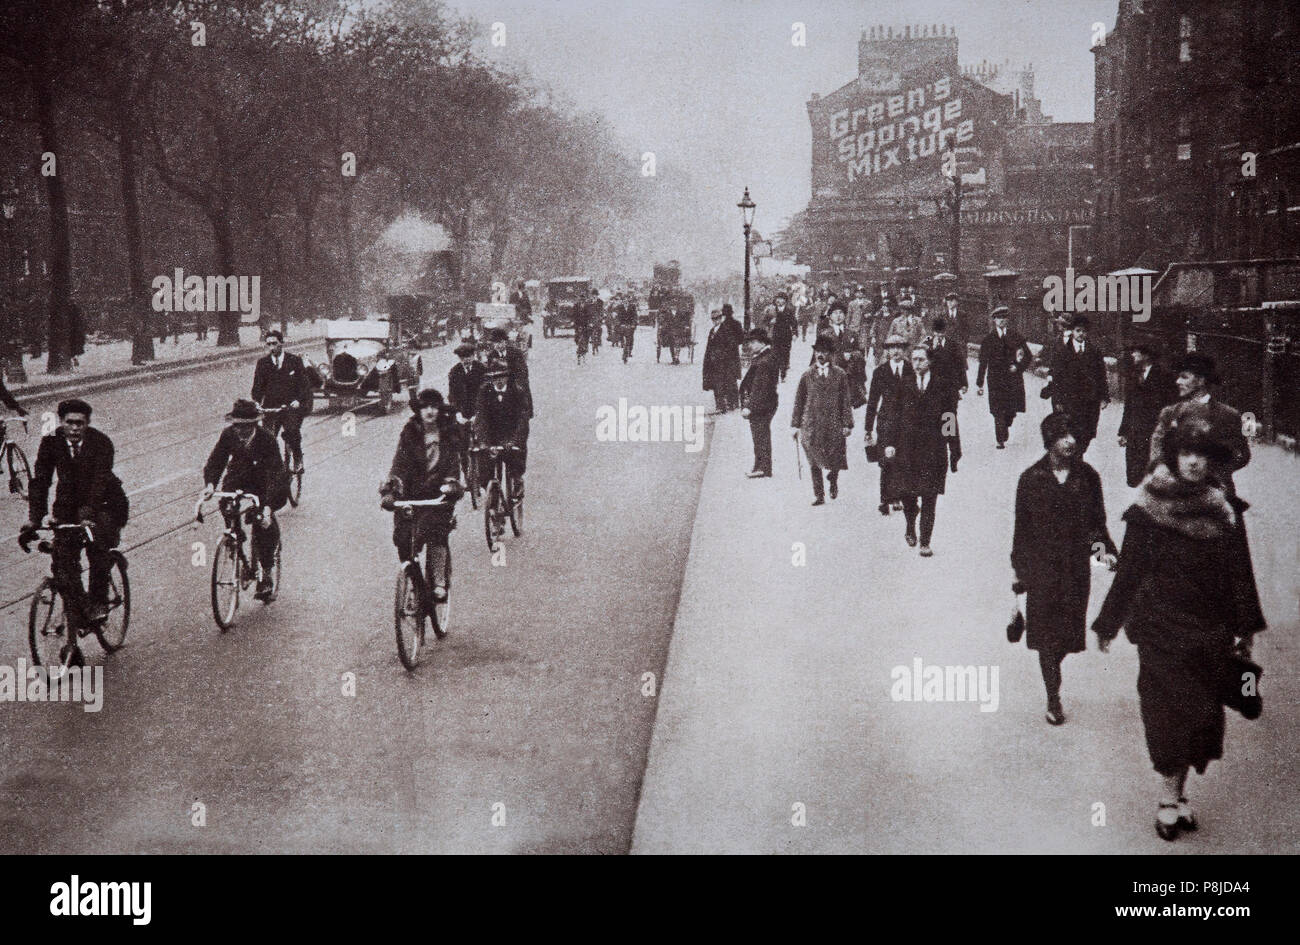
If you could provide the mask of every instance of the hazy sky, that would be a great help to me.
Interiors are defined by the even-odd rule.
[[[480,52],[520,66],[580,108],[604,114],[635,156],[646,150],[689,171],[706,192],[699,213],[733,218],[736,248],[740,242],[737,203],[746,184],[758,206],[755,227],[765,235],[776,230],[809,199],[810,129],[805,105],[811,92],[828,93],[856,77],[858,38],[866,27],[941,23],[956,26],[962,65],[984,60],[1033,63],[1044,111],[1060,122],[1092,120],[1093,58],[1089,50],[1093,22],[1112,28],[1118,0],[897,0],[885,4],[832,0],[447,0],[450,7],[485,23],[505,23],[506,47],[493,48],[484,33]],[[807,45],[799,49],[790,42],[794,22],[806,24]]]

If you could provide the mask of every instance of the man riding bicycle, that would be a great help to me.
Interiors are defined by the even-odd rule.
[[[473,417],[478,393],[486,380],[486,368],[476,356],[477,347],[472,343],[462,343],[456,347],[455,353],[459,359],[458,363],[451,368],[448,375],[448,404],[455,413],[458,422],[464,423]]]
[[[310,378],[300,357],[283,350],[283,334],[277,330],[270,330],[264,339],[269,353],[257,361],[251,392],[252,401],[263,408],[283,408],[269,420],[273,430],[278,426],[285,441],[290,447],[295,464],[302,467],[301,425],[303,416],[310,411],[313,395]]]
[[[252,523],[252,541],[254,560],[260,565],[256,599],[267,602],[272,594],[275,551],[279,544],[280,530],[273,511],[283,507],[289,497],[287,476],[274,436],[258,424],[260,414],[257,406],[252,400],[238,399],[224,419],[231,424],[222,431],[203,469],[204,482],[203,499],[211,498],[225,471],[222,491],[250,493],[257,496],[263,505]]]
[[[431,551],[428,557],[429,571],[434,577],[433,599],[440,603],[447,599],[445,556],[450,531],[454,526],[453,515],[455,504],[463,494],[458,479],[459,434],[454,421],[454,412],[436,389],[423,389],[412,401],[413,415],[402,429],[387,479],[380,488],[381,508],[392,513],[396,500],[425,500],[441,498],[444,485],[448,489],[444,506],[418,508],[413,515],[395,515],[393,526],[393,542],[403,563],[408,562],[413,552],[427,545]]]
[[[114,445],[108,436],[89,425],[92,409],[84,400],[70,398],[57,405],[61,428],[40,440],[29,495],[29,520],[19,532],[19,544],[25,551],[46,517],[50,487],[57,472],[58,483],[52,509],[53,517],[60,524],[82,523],[90,528],[92,539],[85,549],[89,567],[89,598],[82,583],[80,559],[82,544],[79,533],[62,531],[55,534],[52,562],[53,572],[77,614],[92,623],[103,619],[107,612],[112,549],[117,546],[129,513],[129,504],[120,481],[113,472]]]
[[[472,426],[474,444],[479,447],[514,446],[520,449],[506,454],[507,469],[511,477],[511,491],[516,498],[522,498],[524,493],[524,476],[526,468],[526,444],[528,429],[528,409],[523,397],[511,384],[508,370],[504,366],[498,365],[489,369],[488,382],[480,391]],[[480,485],[486,488],[494,473],[491,463],[480,463]]]

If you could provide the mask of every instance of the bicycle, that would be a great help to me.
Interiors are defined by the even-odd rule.
[[[477,456],[469,446],[470,440],[469,432],[472,425],[471,419],[457,424],[459,437],[458,446],[458,465],[464,484],[465,490],[469,493],[473,510],[479,509],[482,491],[479,479]]]
[[[444,484],[441,498],[428,500],[398,500],[394,502],[395,512],[412,518],[410,533],[410,558],[400,564],[396,578],[394,602],[394,624],[399,658],[405,668],[411,670],[416,668],[425,639],[424,618],[428,616],[436,638],[441,639],[447,635],[450,625],[450,592],[452,572],[450,544],[434,546],[442,554],[431,556],[427,553],[431,543],[421,533],[414,519],[416,509],[443,507],[455,504],[446,500],[451,487]],[[442,583],[436,580],[435,567],[441,557]],[[433,592],[436,587],[443,587],[443,597],[439,601]],[[456,526],[454,514],[449,523],[448,532]]]
[[[244,546],[249,536],[244,527],[245,521],[260,513],[261,501],[257,495],[241,491],[229,492],[214,492],[211,497],[216,498],[224,521],[224,529],[213,559],[210,581],[210,593],[212,612],[217,625],[223,632],[232,628],[239,605],[240,596],[258,577],[259,563],[250,560]],[[274,550],[271,595],[264,603],[269,604],[277,598],[281,584],[281,543],[278,539]],[[201,525],[204,521],[202,505],[205,500],[201,497],[195,507],[195,520]]]
[[[518,452],[520,447],[512,446],[479,446],[471,450],[481,454],[486,452],[492,469],[492,477],[485,489],[483,501],[485,538],[490,552],[495,552],[499,541],[504,537],[505,523],[509,521],[513,534],[517,537],[523,533],[524,508],[522,496],[515,496],[507,466],[507,454],[512,451]],[[479,469],[483,468],[479,459]]]
[[[4,454],[0,469],[8,469],[8,478],[9,492],[23,500],[27,500],[31,474],[30,466],[26,457],[18,443],[8,435],[8,425],[10,421],[17,420],[21,422],[25,435],[28,430],[26,417],[16,416],[0,420],[0,450]]]
[[[304,468],[301,460],[294,457],[289,443],[285,440],[283,446],[283,461],[289,476],[289,492],[288,497],[290,505],[296,508],[300,503]],[[283,422],[278,415],[285,411],[295,409],[287,406],[273,407],[259,407],[259,411],[264,417],[270,415],[270,422],[262,424],[275,439],[278,435],[282,440]]]
[[[93,632],[106,653],[114,652],[124,645],[130,618],[130,589],[125,556],[116,549],[109,552],[110,562],[107,613],[93,621],[80,614],[77,631],[72,634],[68,615],[71,592],[58,577],[52,563],[51,574],[42,581],[33,598],[29,613],[29,643],[34,663],[38,665],[67,667],[84,665],[84,657],[76,640]],[[93,533],[89,527],[81,524],[56,524],[37,532],[50,532],[52,539],[58,532],[78,531],[85,543],[93,542]],[[41,540],[37,546],[39,552],[53,556],[55,544],[50,540]]]

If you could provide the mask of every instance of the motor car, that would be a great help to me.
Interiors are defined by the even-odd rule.
[[[317,397],[324,398],[331,409],[351,409],[369,402],[377,403],[382,413],[392,410],[394,395],[418,389],[423,367],[420,351],[413,338],[403,335],[399,322],[377,317],[363,320],[343,319],[323,321],[326,348],[324,360],[309,365]]]
[[[543,318],[543,329],[544,337],[554,337],[560,329],[572,331],[574,327],[573,312],[576,302],[587,297],[591,282],[590,277],[566,276],[547,281],[547,302],[545,306]]]

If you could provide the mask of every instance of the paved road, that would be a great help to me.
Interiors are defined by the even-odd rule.
[[[1254,507],[1247,515],[1263,604],[1271,626],[1255,645],[1264,675],[1265,716],[1253,723],[1229,712],[1225,759],[1189,785],[1202,824],[1199,833],[1167,845],[1152,830],[1158,783],[1147,758],[1136,699],[1136,653],[1124,639],[1106,656],[1093,649],[1065,660],[1063,698],[1069,721],[1059,729],[1045,724],[1043,688],[1034,654],[1005,642],[1004,629],[1012,604],[1009,557],[1015,483],[1020,472],[1043,454],[1037,425],[1047,408],[1030,379],[1030,416],[1018,418],[1007,450],[996,451],[986,401],[970,394],[959,408],[964,457],[939,504],[931,559],[904,544],[902,515],[879,516],[877,470],[863,462],[860,409],[838,500],[813,509],[807,469],[799,481],[787,427],[797,376],[792,371],[774,425],[775,479],[745,481],[751,458],[748,432],[738,417],[725,416],[715,428],[638,816],[633,853],[838,853],[1093,852],[1099,853],[1300,852],[1300,808],[1292,801],[1300,775],[1300,662],[1295,645],[1300,568],[1296,457],[1263,447],[1236,481]],[[894,702],[892,670],[920,658],[925,666],[976,666],[999,671],[997,711],[981,712],[977,702]],[[1111,534],[1119,543],[1129,496],[1115,437],[1121,411],[1116,404],[1102,413],[1101,435],[1087,454],[1102,475]],[[1091,615],[1098,610],[1112,577],[1094,570]],[[799,345],[792,363],[807,364],[807,347]]]
[[[390,627],[394,552],[376,493],[405,417],[361,418],[354,437],[344,437],[339,417],[313,416],[306,427],[307,474],[303,507],[284,511],[284,591],[269,609],[253,603],[230,634],[219,634],[208,611],[208,568],[193,566],[193,542],[213,542],[216,526],[186,526],[201,479],[198,472],[232,399],[245,393],[251,370],[220,369],[94,397],[95,423],[116,439],[119,473],[133,497],[125,546],[174,530],[130,552],[135,608],[127,647],[106,657],[90,642],[89,657],[106,668],[104,709],[96,715],[69,705],[0,703],[0,753],[6,760],[0,799],[0,848],[6,852],[626,852],[656,704],[641,693],[644,672],[661,679],[706,454],[676,445],[596,442],[596,409],[603,404],[703,404],[698,368],[653,365],[652,338],[642,330],[634,363],[624,366],[609,349],[579,370],[570,339],[538,340],[531,362],[538,410],[531,439],[527,533],[507,542],[505,566],[491,566],[479,516],[464,502],[453,538],[455,627],[413,675],[400,668]],[[23,518],[19,502],[7,500],[0,511],[0,603],[20,596],[38,583],[45,560],[19,553],[11,540]],[[26,601],[1,610],[0,664],[26,657]],[[444,349],[425,353],[426,381],[442,388],[452,355]],[[206,827],[190,825],[194,803],[206,805]],[[356,696],[343,694],[346,673],[356,675]],[[492,825],[497,804],[504,805],[505,824]]]

